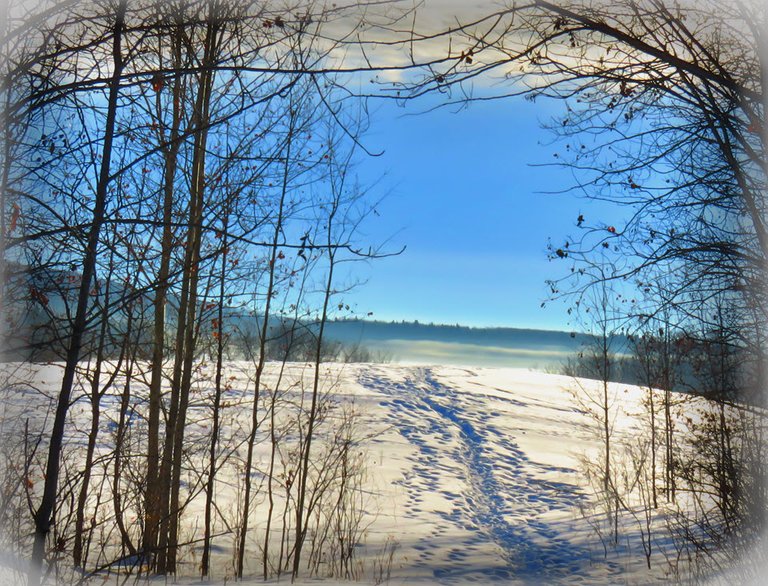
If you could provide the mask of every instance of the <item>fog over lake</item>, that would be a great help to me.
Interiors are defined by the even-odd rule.
[[[358,345],[383,358],[406,364],[444,364],[460,366],[490,366],[524,368],[543,370],[558,369],[560,365],[575,354],[580,346],[590,338],[586,335],[557,331],[510,328],[474,328],[456,325],[441,325],[397,322],[393,323],[356,320],[340,320],[327,323],[326,335],[330,339],[337,340],[347,345]]]

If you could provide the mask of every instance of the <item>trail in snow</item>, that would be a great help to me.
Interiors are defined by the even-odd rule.
[[[429,368],[413,368],[411,377],[402,382],[387,379],[384,371],[372,368],[360,374],[360,383],[388,397],[382,404],[388,407],[396,430],[420,451],[412,475],[403,482],[409,490],[408,515],[422,515],[424,493],[438,492],[451,503],[452,510],[436,512],[446,521],[472,532],[473,536],[452,548],[447,556],[453,564],[434,569],[434,577],[442,579],[454,577],[466,579],[467,566],[472,566],[472,550],[489,538],[496,544],[507,565],[472,569],[487,579],[555,580],[568,578],[570,582],[576,581],[592,560],[592,553],[561,536],[559,530],[540,516],[553,512],[577,512],[579,502],[586,498],[575,486],[537,478],[531,471],[551,471],[531,460],[505,431],[493,426],[486,397],[463,392],[440,383]],[[524,408],[525,404],[510,398],[493,398],[510,404],[510,410]],[[422,563],[430,562],[430,547],[420,544]],[[455,484],[450,489],[444,486],[452,480]]]

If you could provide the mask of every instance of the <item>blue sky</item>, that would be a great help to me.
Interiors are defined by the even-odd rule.
[[[576,232],[575,221],[580,213],[608,221],[606,207],[568,194],[546,194],[573,186],[574,179],[566,168],[531,166],[553,161],[559,145],[551,143],[552,135],[541,127],[564,106],[555,101],[532,103],[519,98],[473,103],[467,109],[445,108],[427,111],[441,97],[433,96],[401,107],[390,101],[374,103],[371,125],[363,143],[372,151],[384,151],[383,156],[363,159],[356,170],[362,184],[372,186],[372,195],[389,194],[366,226],[368,239],[380,242],[392,237],[390,249],[407,246],[403,255],[373,262],[366,268],[355,267],[368,282],[348,296],[360,312],[374,311],[374,318],[486,326],[507,326],[552,329],[570,329],[563,303],[539,307],[548,294],[544,280],[562,275],[568,265],[546,260],[547,237],[556,242]]]

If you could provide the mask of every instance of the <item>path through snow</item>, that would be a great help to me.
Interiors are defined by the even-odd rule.
[[[445,521],[467,531],[469,536],[452,545],[448,554],[449,563],[435,566],[431,547],[426,543],[415,545],[420,552],[419,564],[432,565],[435,578],[442,580],[451,578],[487,580],[514,579],[525,582],[560,581],[579,582],[593,561],[593,552],[563,536],[562,523],[578,514],[578,504],[586,498],[575,485],[543,479],[537,472],[553,472],[553,467],[536,463],[521,450],[508,430],[502,430],[492,422],[500,414],[491,410],[487,397],[441,383],[430,368],[414,367],[402,382],[388,377],[385,369],[372,367],[360,373],[359,383],[385,396],[382,405],[387,407],[392,425],[417,450],[411,474],[402,481],[409,494],[405,515],[424,517],[424,497],[437,492],[448,501],[448,510],[433,511]],[[476,566],[472,556],[489,538],[494,543],[504,563],[485,568]],[[503,401],[510,410],[527,406],[512,397],[495,396],[494,401]],[[563,468],[555,471],[571,474],[576,471]],[[439,526],[432,538],[441,537]]]

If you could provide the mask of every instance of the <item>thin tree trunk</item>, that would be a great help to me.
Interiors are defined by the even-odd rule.
[[[295,329],[295,321],[291,334],[291,339],[284,355],[279,374],[271,395],[270,408],[270,459],[267,478],[268,478],[267,488],[268,508],[265,529],[265,534],[263,548],[263,574],[264,580],[268,580],[269,554],[270,536],[274,511],[274,469],[275,465],[278,441],[276,431],[276,421],[275,412],[277,405],[277,394],[283,379],[286,364],[293,341],[293,332]],[[278,564],[278,572],[280,568],[280,564]]]
[[[656,453],[657,449],[656,444],[657,440],[656,435],[654,392],[653,389],[649,386],[649,401],[650,415],[651,437],[651,478],[652,500],[654,509],[658,508],[657,492],[656,487]]]
[[[195,144],[193,153],[191,221],[185,261],[185,279],[188,283],[187,315],[183,325],[183,359],[179,391],[178,409],[172,435],[173,442],[169,510],[169,517],[166,561],[166,572],[175,573],[179,516],[179,493],[185,423],[194,361],[196,329],[194,317],[197,304],[197,291],[202,233],[205,181],[205,163],[211,92],[214,80],[213,55],[219,28],[214,3],[212,3],[206,31],[204,60],[195,112],[196,124]]]
[[[259,353],[254,384],[254,399],[251,422],[251,430],[248,439],[245,473],[245,486],[244,507],[242,519],[236,566],[236,576],[242,577],[244,562],[246,537],[250,507],[251,480],[250,475],[252,467],[255,438],[258,428],[258,408],[261,380],[265,362],[269,320],[271,312],[271,302],[273,297],[276,265],[278,258],[278,244],[283,228],[284,205],[287,194],[289,165],[291,157],[292,134],[294,127],[294,117],[291,113],[285,160],[282,189],[277,218],[272,242],[267,291],[260,340]]]
[[[671,409],[673,384],[670,336],[669,319],[665,319],[664,323],[665,327],[662,333],[662,346],[663,350],[662,357],[662,378],[664,393],[666,468],[665,470],[667,493],[667,500],[674,500],[676,491],[674,467],[673,440],[673,421]]]
[[[43,493],[40,505],[34,514],[35,532],[29,575],[28,586],[37,586],[42,578],[46,538],[51,527],[52,515],[55,506],[65,425],[77,366],[79,362],[83,336],[86,330],[90,288],[95,272],[98,242],[106,211],[107,189],[110,179],[110,170],[121,75],[123,68],[122,44],[127,0],[121,0],[118,5],[115,20],[112,51],[113,59],[113,73],[110,79],[104,142],[100,171],[95,197],[92,221],[83,261],[82,278],[79,290],[76,312],[67,352],[65,366],[50,440]]]
[[[142,548],[146,557],[156,550],[159,524],[164,514],[161,504],[160,457],[159,443],[163,369],[165,350],[166,307],[174,235],[172,225],[172,211],[177,158],[180,147],[179,132],[181,117],[181,78],[178,74],[174,81],[172,104],[172,124],[165,152],[163,214],[163,229],[160,265],[157,277],[157,288],[154,301],[153,345],[151,375],[149,390],[147,463],[147,480],[145,498],[145,526]],[[181,24],[178,24],[174,41],[174,68],[178,70],[181,66]],[[160,96],[159,91],[157,96],[158,110],[158,121],[160,118]]]
[[[110,289],[110,275],[107,279],[104,296],[95,365],[92,377],[90,398],[91,404],[91,427],[89,432],[81,486],[77,501],[77,505],[73,549],[73,562],[76,567],[82,567],[83,540],[85,512],[88,494],[94,453],[99,429],[100,413],[100,404],[102,396],[100,389],[101,376],[109,317],[108,313]]]
[[[300,565],[301,551],[306,535],[308,522],[303,518],[311,453],[311,449],[315,423],[317,418],[317,406],[320,384],[320,369],[322,358],[322,348],[325,325],[328,318],[328,308],[332,287],[335,264],[335,253],[332,247],[330,232],[335,212],[335,208],[331,213],[327,223],[328,228],[329,270],[325,289],[323,306],[316,348],[312,395],[305,446],[302,454],[301,473],[297,479],[299,492],[296,507],[296,534],[292,572],[292,582],[298,577]]]
[[[225,292],[225,284],[228,255],[229,201],[226,201],[223,222],[222,249],[217,320],[218,327],[214,400],[213,404],[211,440],[209,456],[210,462],[209,471],[206,488],[206,495],[204,517],[204,540],[201,564],[201,575],[204,579],[209,575],[210,553],[212,526],[211,516],[217,463],[216,456],[218,442],[220,411],[222,388],[222,378],[224,343],[223,329],[224,321],[224,315],[223,308]]]
[[[609,410],[610,406],[609,401],[610,360],[608,342],[608,332],[603,329],[602,336],[602,342],[603,382],[603,424],[605,461],[604,482],[604,489],[607,495],[609,490],[611,474],[610,457],[610,431]]]
[[[139,333],[136,340],[131,346],[131,355],[127,360],[125,374],[125,383],[121,394],[118,424],[115,441],[115,449],[112,490],[113,504],[116,524],[120,533],[122,546],[128,549],[130,555],[135,555],[137,551],[124,524],[122,502],[122,495],[120,489],[120,480],[122,460],[122,451],[124,442],[126,426],[126,416],[131,394],[131,382],[133,367],[136,361],[136,354],[139,347],[138,339],[141,333]],[[128,308],[128,316],[123,353],[130,342],[132,334],[134,317],[132,303]]]

